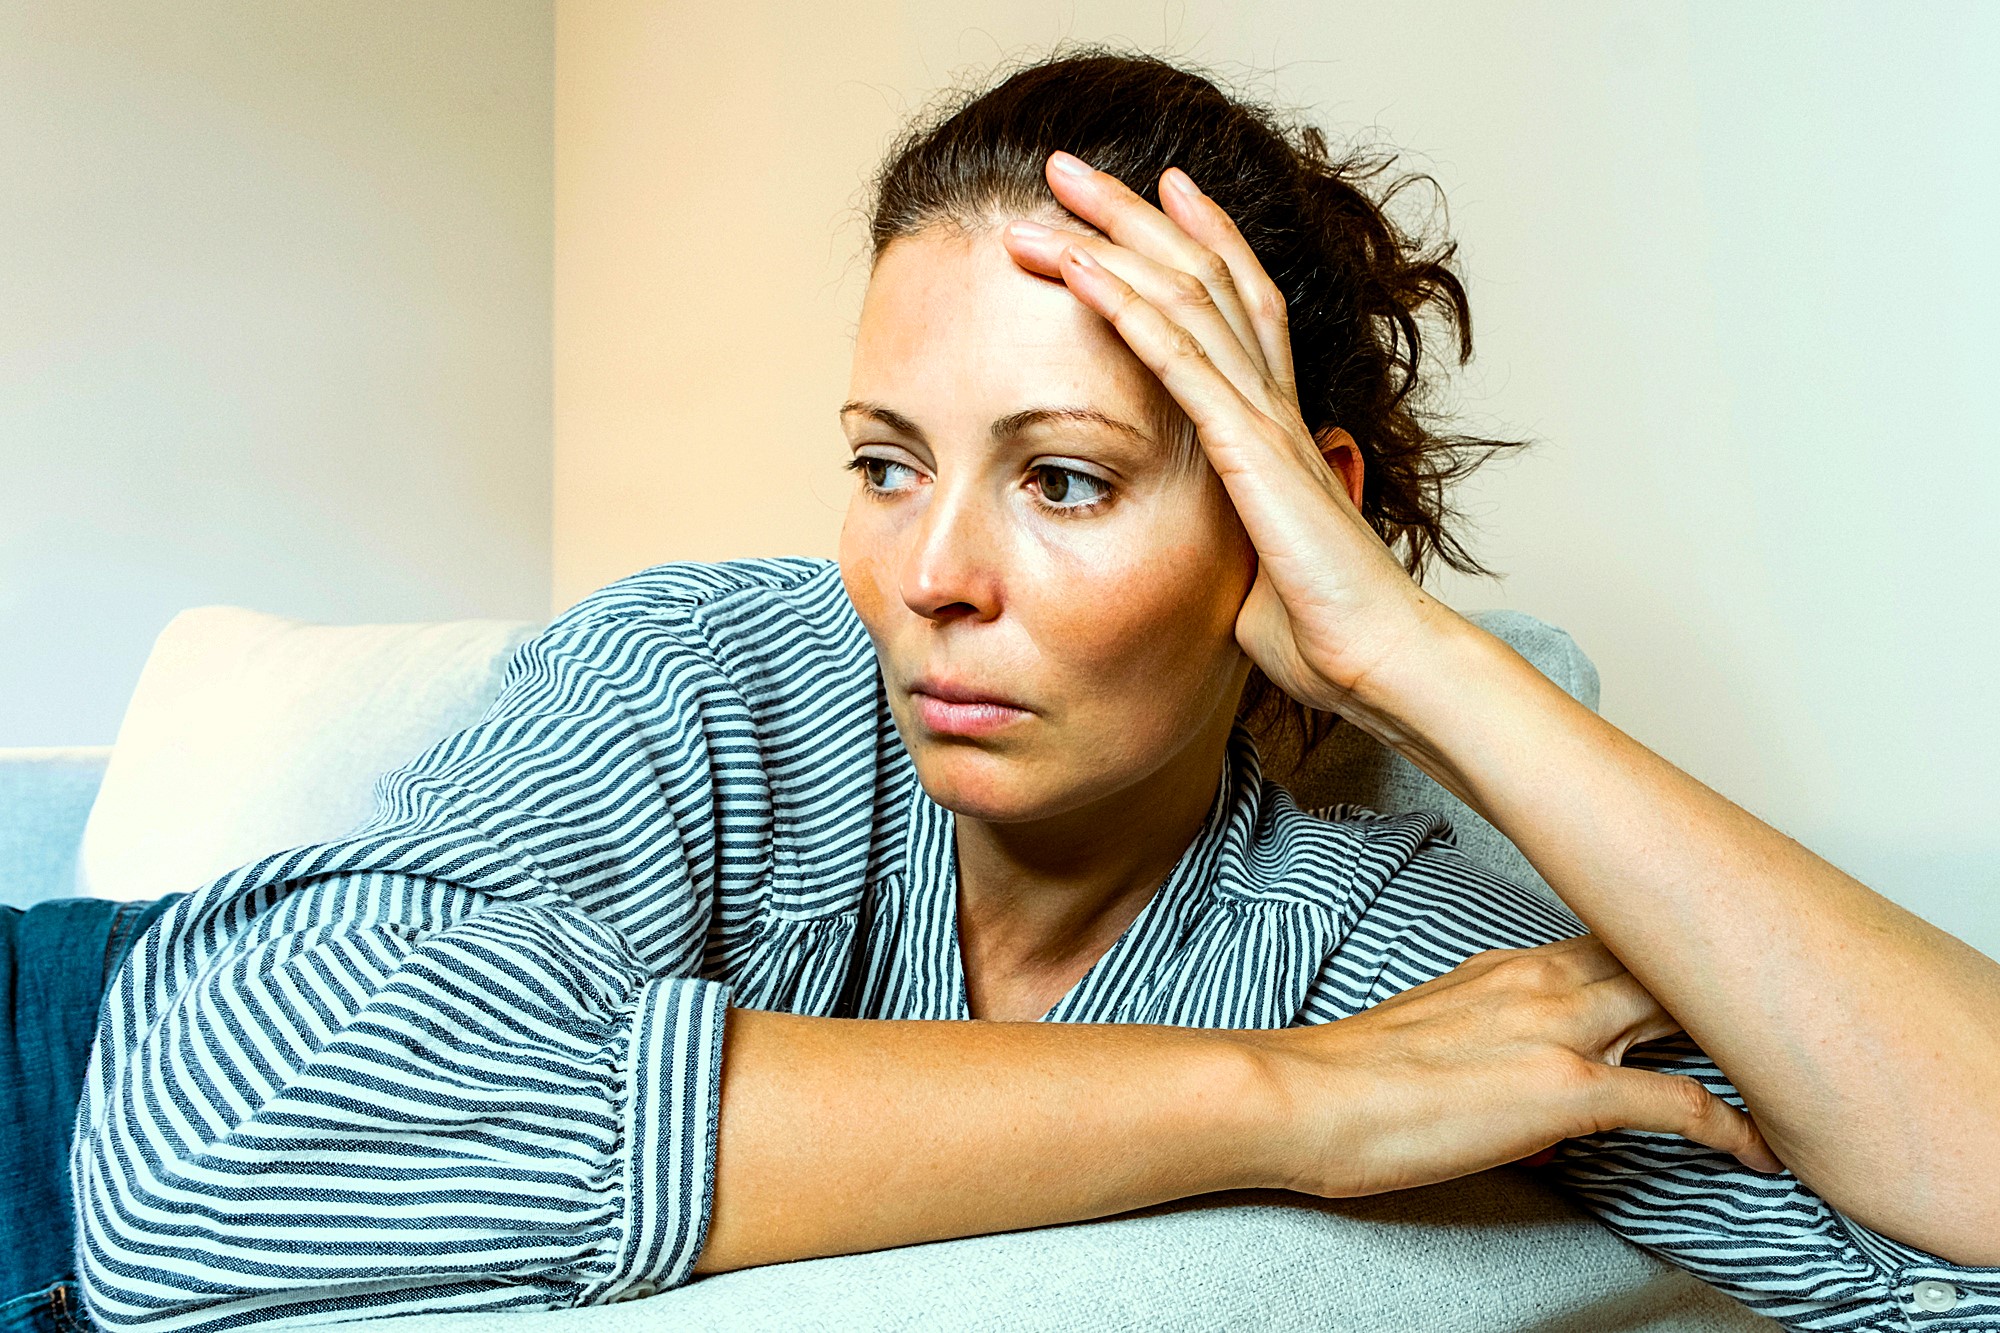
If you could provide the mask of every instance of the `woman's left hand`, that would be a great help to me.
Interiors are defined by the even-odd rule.
[[[1025,269],[1063,281],[1080,300],[1109,321],[1190,418],[1207,458],[1226,488],[1259,558],[1257,577],[1237,620],[1236,635],[1247,656],[1284,691],[1311,707],[1345,714],[1378,732],[1385,721],[1363,690],[1372,673],[1435,627],[1458,620],[1415,583],[1358,510],[1359,453],[1346,431],[1328,428],[1317,440],[1300,415],[1283,297],[1229,216],[1176,167],[1163,175],[1159,191],[1166,210],[1156,209],[1118,180],[1060,152],[1045,172],[1058,201],[1105,236],[1017,221],[1005,229],[1006,248]],[[1330,455],[1348,468],[1355,494],[1329,462]]]

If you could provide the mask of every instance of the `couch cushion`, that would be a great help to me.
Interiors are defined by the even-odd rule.
[[[190,889],[272,851],[342,836],[370,815],[374,781],[448,734],[477,720],[496,696],[507,660],[534,625],[490,620],[330,627],[308,624],[238,608],[210,607],[177,616],[159,636],[128,706],[82,841],[78,867],[79,892],[127,901]]]
[[[1183,1331],[1233,1329],[1306,1333],[1750,1333],[1779,1327],[1683,1271],[1665,1266],[1581,1216],[1530,1173],[1505,1169],[1417,1190],[1339,1202],[1257,1190],[1199,1197],[1098,1221],[770,1266],[711,1276],[647,1299],[559,1312],[413,1316],[367,1323],[380,1333],[739,1333],[775,1328],[815,1333],[855,1330],[985,1330],[991,1333],[1097,1333],[1101,1330]]]

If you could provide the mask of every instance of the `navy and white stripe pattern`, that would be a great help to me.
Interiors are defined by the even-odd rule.
[[[224,877],[176,904],[141,941],[108,998],[82,1100],[73,1162],[81,1275],[90,1310],[111,1331],[303,1324],[397,1314],[594,1304],[688,1280],[708,1223],[726,1006],[829,1014],[843,990],[864,888],[874,902],[859,991],[862,1017],[966,1019],[950,817],[923,794],[889,717],[870,644],[827,562],[784,560],[654,568],[593,595],[520,650],[490,714],[381,781],[375,818],[348,839],[283,853]],[[1580,933],[1575,918],[1458,854],[1435,817],[1303,812],[1259,776],[1254,749],[1239,731],[1210,820],[1150,904],[1047,1019],[1272,1028],[1338,1019],[1432,977],[1483,948],[1528,946]],[[2000,1270],[1960,1269],[1866,1231],[1788,1177],[1765,1178],[1671,1136],[1624,1133],[1568,1145],[1554,1169],[1611,1227],[1799,1329],[2000,1328]],[[1656,1046],[1638,1055],[1734,1092],[1692,1047]]]

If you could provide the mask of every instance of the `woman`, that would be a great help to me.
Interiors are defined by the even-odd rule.
[[[1463,294],[1442,263],[1416,252],[1320,148],[1190,75],[1149,60],[1084,56],[1027,69],[900,146],[879,182],[873,267],[843,420],[859,480],[836,565],[797,560],[651,569],[588,598],[521,651],[492,713],[392,776],[373,822],[349,839],[267,858],[172,904],[111,987],[84,1090],[73,1162],[83,1288],[96,1319],[114,1329],[604,1302],[742,1266],[1091,1217],[1214,1189],[1268,1185],[1339,1197],[1437,1181],[1552,1150],[1552,1169],[1612,1226],[1798,1327],[1900,1327],[1949,1298],[1950,1327],[1999,1327],[2000,1097],[2000,967],[1866,890],[1621,735],[1421,590],[1408,569],[1453,545],[1437,493],[1456,456],[1410,409],[1419,317],[1436,304],[1465,331]],[[1308,816],[1265,780],[1239,715],[1271,691],[1366,727],[1508,833],[1576,916],[1473,867],[1430,817]]]

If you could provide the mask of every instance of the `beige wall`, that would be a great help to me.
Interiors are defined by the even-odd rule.
[[[217,601],[334,622],[545,614],[549,596],[551,8],[546,0],[177,0],[170,4],[11,0],[0,6],[0,745],[109,743],[154,635],[180,609]]]
[[[1533,435],[1539,448],[1466,492],[1504,583],[1443,585],[1460,606],[1516,605],[1569,627],[1603,667],[1606,713],[1667,755],[1911,906],[2000,955],[2000,716],[1991,684],[2000,647],[2000,446],[1990,397],[2000,353],[2000,264],[1987,238],[2000,199],[1987,164],[2000,137],[2000,8],[1984,5],[1439,4],[990,0],[843,5],[561,2],[557,40],[556,601],[660,558],[830,551],[844,493],[831,410],[840,398],[861,241],[846,217],[900,112],[952,74],[1063,38],[1128,40],[1232,67],[1343,133],[1369,126],[1424,156],[1448,192],[1474,299],[1481,353],[1460,405],[1482,427]]]
[[[555,588],[558,607],[626,572],[666,559],[831,551],[845,489],[834,411],[845,383],[851,298],[862,277],[852,219],[863,175],[897,121],[898,99],[882,79],[899,72],[898,8],[890,3],[819,5],[759,2],[724,5],[587,0],[557,6],[555,232]]]

